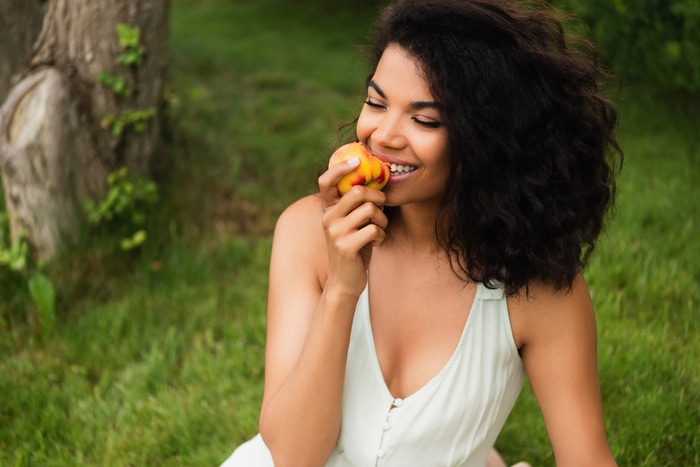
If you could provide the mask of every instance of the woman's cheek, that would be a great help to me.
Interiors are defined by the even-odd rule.
[[[366,142],[369,138],[372,133],[373,129],[376,128],[376,124],[370,113],[363,109],[360,114],[356,126],[356,134],[360,142]]]

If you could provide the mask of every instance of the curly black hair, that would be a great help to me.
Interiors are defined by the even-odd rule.
[[[560,290],[570,288],[575,277],[587,264],[615,196],[615,176],[624,156],[614,134],[618,121],[617,108],[599,92],[600,80],[606,76],[598,62],[594,45],[583,38],[565,33],[562,14],[543,1],[518,2],[502,0],[398,0],[384,9],[377,22],[370,56],[375,68],[387,45],[398,44],[420,63],[436,100],[441,104],[441,116],[447,131],[451,170],[443,202],[436,219],[436,231],[440,244],[452,257],[453,269],[465,278],[492,286],[502,282],[508,294],[514,294],[537,281]]]

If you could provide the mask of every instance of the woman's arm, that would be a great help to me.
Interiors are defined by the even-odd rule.
[[[260,420],[260,432],[277,466],[322,465],[331,454],[339,433],[346,358],[352,321],[357,300],[366,283],[366,257],[362,253],[371,243],[383,240],[386,219],[380,209],[384,194],[360,186],[340,198],[335,187],[339,178],[351,169],[334,167],[318,180],[322,195],[305,198],[290,206],[279,219],[275,231],[271,258],[268,303],[265,387]]]
[[[542,412],[558,466],[612,466],[616,465],[609,448],[605,431],[597,365],[597,342],[595,316],[589,293],[584,278],[580,274],[574,282],[571,290],[557,293],[542,287],[531,287],[531,297],[516,299],[512,318],[522,331],[521,355],[534,393]]]

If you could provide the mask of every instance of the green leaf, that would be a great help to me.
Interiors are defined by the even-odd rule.
[[[0,242],[0,266],[3,265],[7,266],[11,270],[17,272],[21,272],[25,270],[27,265],[28,250],[28,246],[24,238],[24,234],[20,234],[17,239],[18,240],[13,241],[9,248],[7,248]]]
[[[55,319],[55,293],[53,285],[49,278],[39,272],[37,272],[29,278],[28,283],[29,292],[31,297],[41,312],[44,337],[48,336],[52,329]]]
[[[118,78],[112,74],[108,72],[103,71],[98,73],[97,78],[100,83],[109,87],[112,87],[114,83]]]
[[[22,239],[21,239],[12,245],[11,252],[11,260],[9,264],[10,269],[18,272],[22,271],[26,268],[27,262],[28,250],[28,246],[26,242]]]
[[[122,121],[115,121],[112,128],[112,136],[117,137],[118,137],[122,134],[124,129],[124,125]]]
[[[143,60],[141,53],[137,50],[129,50],[117,56],[116,63],[122,65],[140,65]]]
[[[135,232],[131,238],[122,239],[121,246],[122,250],[126,251],[131,250],[143,244],[147,237],[146,231],[142,230],[138,230],[140,231]]]
[[[138,46],[140,39],[140,30],[137,28],[133,28],[123,23],[117,24],[117,33],[119,37],[119,44],[124,48],[133,48]]]

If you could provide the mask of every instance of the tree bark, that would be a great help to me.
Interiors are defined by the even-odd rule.
[[[12,83],[12,79],[19,69],[21,64],[28,56],[41,30],[43,15],[43,0],[0,0],[0,101],[4,100]]]
[[[82,205],[87,198],[99,203],[105,194],[107,173],[125,165],[135,174],[147,178],[160,149],[161,135],[160,105],[167,64],[168,0],[50,0],[40,37],[19,81],[10,91],[0,111],[0,168],[13,239],[24,234],[40,259],[50,259],[66,245],[78,240],[84,217]],[[117,65],[116,58],[122,51],[116,30],[119,22],[140,30],[143,61],[139,66]],[[129,127],[117,137],[101,124],[107,115],[119,115],[121,111],[153,109],[154,113],[140,133]],[[122,97],[97,81],[101,71],[123,78],[135,90],[130,96]]]

